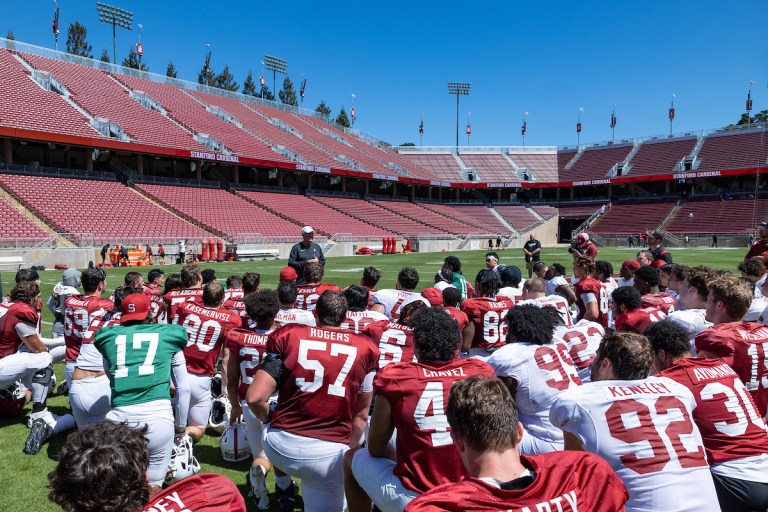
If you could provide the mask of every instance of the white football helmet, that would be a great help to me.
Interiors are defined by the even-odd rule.
[[[190,437],[186,435],[173,445],[171,458],[165,480],[167,484],[177,482],[187,477],[192,476],[200,472],[200,467],[199,463],[192,453],[192,441]]]
[[[244,423],[239,421],[228,427],[227,427],[220,439],[220,444],[223,460],[230,462],[239,462],[249,459],[251,455],[250,447],[247,440],[246,427]]]
[[[223,395],[222,395],[212,400],[211,410],[209,418],[209,425],[220,433],[223,433],[228,423],[231,411],[231,405],[227,398]]]

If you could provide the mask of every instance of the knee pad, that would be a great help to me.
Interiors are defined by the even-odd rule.
[[[51,363],[48,366],[40,370],[33,375],[32,382],[36,384],[48,385],[50,381],[53,374],[53,368]]]

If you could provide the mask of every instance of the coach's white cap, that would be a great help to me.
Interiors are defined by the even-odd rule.
[[[314,229],[310,226],[304,226],[301,231],[302,234],[314,233]]]

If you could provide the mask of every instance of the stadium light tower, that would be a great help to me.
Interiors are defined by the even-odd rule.
[[[523,143],[523,146],[525,146],[525,139],[527,132],[527,115],[530,114],[526,111],[527,112],[524,112],[523,122],[521,131]]]
[[[579,107],[579,113],[576,127],[577,137],[577,149],[580,145],[580,134],[582,130],[581,115],[584,111],[584,107]]]
[[[59,13],[60,11],[58,6],[56,0],[54,0],[54,5],[56,5],[54,12],[54,17],[52,21],[52,30],[55,40],[55,48],[58,52],[58,39],[60,31],[59,30]]]
[[[613,106],[613,110],[611,116],[611,121],[610,125],[612,132],[612,136],[611,143],[615,142],[615,129],[617,121],[615,113],[616,105],[614,102]]]
[[[749,84],[748,94],[746,102],[747,120],[748,121],[747,126],[748,130],[751,126],[751,120],[750,115],[752,110],[751,87],[754,83],[754,81],[750,79]]]
[[[134,15],[133,13],[113,6],[97,2],[96,6],[99,16],[99,21],[112,25],[113,29],[113,62],[117,64],[116,51],[116,29],[117,27],[132,31],[132,26]]]
[[[287,61],[273,56],[265,55],[264,57],[264,61],[266,69],[273,71],[273,91],[274,101],[277,101],[276,82],[276,73],[285,74],[287,67]]]
[[[469,95],[471,84],[464,82],[448,82],[448,86],[449,94],[456,95],[456,102],[457,100],[456,109],[456,146],[458,149],[459,143],[459,99],[461,95]]]
[[[670,108],[668,113],[670,125],[670,131],[669,136],[672,137],[673,131],[673,122],[675,117],[675,113],[674,100],[676,98],[676,94],[674,92],[672,95],[672,100]]]

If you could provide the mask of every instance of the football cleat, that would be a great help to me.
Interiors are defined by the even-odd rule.
[[[281,512],[293,512],[296,502],[296,496],[298,492],[298,485],[292,480],[290,485],[286,490],[280,489],[278,485],[275,486],[277,501],[277,510]]]
[[[252,497],[257,506],[261,510],[268,510],[270,507],[270,499],[268,490],[266,486],[266,477],[262,467],[258,465],[250,467],[249,475],[248,477],[251,489],[248,495]]]
[[[213,399],[220,397],[223,393],[222,388],[222,380],[220,372],[216,372],[213,376],[211,380],[211,395]]]
[[[55,394],[60,396],[63,395],[68,395],[69,393],[69,384],[65,381],[64,380],[56,389]]]
[[[251,451],[247,439],[245,423],[237,422],[226,428],[220,439],[220,446],[223,460],[230,462],[238,462],[246,460],[251,456]]]
[[[52,435],[53,431],[53,427],[47,423],[45,419],[40,418],[34,420],[23,450],[25,454],[33,455],[39,452],[42,446]]]
[[[229,421],[231,410],[231,405],[227,398],[223,395],[213,399],[209,419],[209,425],[220,433],[223,433]]]

